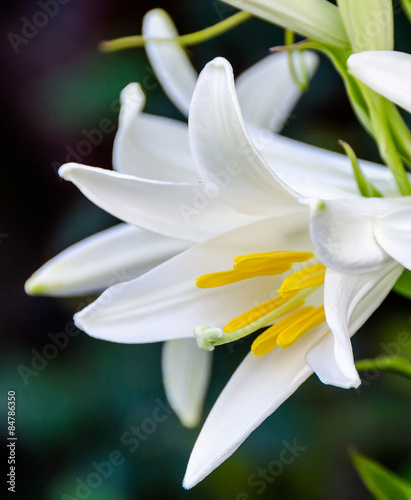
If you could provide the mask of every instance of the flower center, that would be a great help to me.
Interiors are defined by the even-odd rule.
[[[324,306],[305,306],[305,299],[311,295],[323,285],[326,267],[321,264],[309,264],[314,254],[307,252],[280,251],[242,255],[234,258],[234,264],[232,270],[206,274],[197,279],[196,283],[199,288],[211,288],[228,285],[247,279],[265,276],[277,275],[290,271],[296,263],[308,263],[304,268],[290,274],[286,277],[277,293],[277,297],[267,301],[241,314],[227,323],[223,329],[215,328],[210,328],[205,325],[200,325],[193,330],[199,346],[204,349],[211,350],[216,346],[237,340],[271,324],[253,343],[251,349],[256,356],[262,356],[273,350],[278,345],[283,348],[288,348],[307,332],[325,321]]]

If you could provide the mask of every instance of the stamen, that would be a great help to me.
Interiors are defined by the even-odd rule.
[[[281,297],[277,297],[277,298],[267,301],[243,313],[229,322],[222,330],[227,333],[231,333],[242,328],[251,324],[262,318],[279,307],[287,302],[291,297],[285,298]],[[298,293],[296,292],[292,295],[294,296]]]
[[[291,264],[298,262],[304,262],[310,260],[313,256],[313,254],[308,252],[280,251],[273,252],[257,253],[245,255],[241,255],[234,258],[234,268],[240,270],[247,271],[262,267],[266,267],[275,266],[280,263],[287,264],[291,267]]]
[[[210,288],[223,286],[256,277],[282,274],[290,269],[293,263],[309,261],[313,256],[313,253],[305,252],[283,251],[278,251],[274,252],[256,253],[245,255],[241,255],[234,258],[234,269],[227,271],[205,274],[196,279],[196,285],[200,288]]]
[[[323,264],[316,264],[305,268],[288,276],[284,281],[281,287],[277,292],[278,294],[286,297],[288,293],[305,289],[321,285],[324,283],[324,280],[326,268]]]
[[[298,321],[284,329],[277,339],[277,343],[283,348],[288,348],[306,333],[313,328],[321,324],[326,321],[324,307],[323,305],[316,308]]]
[[[306,306],[291,314],[270,327],[255,339],[251,347],[251,351],[258,357],[262,356],[272,351],[278,345],[277,340],[279,336],[285,329],[294,324],[300,319],[313,310],[314,306]]]
[[[235,283],[247,279],[258,277],[281,274],[290,269],[291,265],[284,264],[280,264],[276,267],[259,269],[251,272],[247,272],[239,271],[235,269],[227,271],[206,274],[196,279],[196,286],[200,288],[211,288],[223,286]]]
[[[252,353],[259,357],[264,355],[270,352],[278,345],[283,348],[288,348],[306,333],[313,328],[326,321],[324,310],[324,305],[316,308],[312,306],[306,306],[296,311],[274,325],[270,327],[253,342],[251,349]]]

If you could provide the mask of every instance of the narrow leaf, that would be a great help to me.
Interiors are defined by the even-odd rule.
[[[351,457],[355,467],[361,478],[368,489],[374,496],[376,500],[410,500],[411,496],[411,485],[378,463],[358,453],[354,453]]]

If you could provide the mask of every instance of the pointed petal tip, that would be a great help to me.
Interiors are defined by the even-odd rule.
[[[174,23],[171,17],[165,9],[159,8],[155,8],[150,10],[149,10],[145,15],[143,19],[143,24],[147,23],[156,22],[161,22],[170,25],[170,24],[174,26]]]
[[[131,82],[127,86],[123,88],[120,94],[120,103],[122,107],[126,106],[135,108],[142,109],[145,103],[145,95],[140,84],[135,82]]]
[[[35,273],[25,282],[24,287],[26,294],[33,296],[43,295],[47,290],[47,286],[41,282],[42,281],[38,279],[37,274],[37,273]]]
[[[65,163],[67,164],[63,164],[58,170],[58,174],[61,175],[59,176],[65,180],[70,180],[70,175],[76,167],[79,164],[73,163]]]
[[[182,484],[184,489],[189,490],[191,489],[204,479],[205,475],[204,478],[197,474],[198,475],[193,475],[186,472]]]

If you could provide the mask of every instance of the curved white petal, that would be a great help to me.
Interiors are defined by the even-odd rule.
[[[113,286],[104,292],[96,301],[76,315],[75,320],[77,325],[92,336],[106,340],[125,343],[142,343],[192,337],[194,328],[201,323],[222,328],[229,321],[250,308],[250,299],[262,303],[272,296],[279,287],[283,278],[278,276],[256,278],[225,286],[208,289],[198,289],[195,284],[195,279],[203,274],[231,269],[234,257],[240,254],[288,249],[306,251],[312,251],[313,247],[308,232],[308,215],[305,212],[281,217],[272,217],[226,233],[198,245],[175,257],[135,280]]]
[[[262,357],[256,357],[250,352],[237,369],[220,395],[207,418],[193,449],[189,461],[183,484],[186,489],[192,488],[231,455],[253,431],[287,399],[313,372],[305,362],[305,352],[326,333],[326,326],[319,326],[287,349],[276,348],[270,353]]]
[[[147,41],[145,45],[146,53],[158,79],[166,93],[175,105],[184,115],[188,115],[191,99],[197,79],[197,73],[186,54],[185,50],[176,42],[169,42]],[[153,9],[146,14],[144,18],[142,33],[145,38],[173,38],[179,35],[177,30],[170,16],[163,9]]]
[[[245,122],[261,128],[267,128],[275,132],[279,132],[287,122],[290,114],[301,95],[301,90],[292,77],[290,67],[289,54],[282,52],[269,55],[248,69],[236,79],[236,88],[238,99]],[[298,78],[305,74],[310,77],[314,74],[319,62],[318,56],[312,52],[296,52],[292,55]]]
[[[407,269],[411,269],[411,206],[398,209],[376,218],[374,222],[374,233],[378,242],[385,251],[393,258]]]
[[[409,203],[405,197],[396,199],[354,197],[346,200],[311,201],[311,234],[319,256],[324,265],[338,272],[345,273],[365,272],[379,269],[392,259],[378,243],[374,236],[373,225],[374,218],[401,207]]]
[[[119,128],[114,142],[113,157],[113,167],[119,172],[145,178],[165,181],[184,182],[195,182],[199,180],[199,175],[196,170],[190,151],[187,126],[183,123],[176,120],[152,115],[142,112],[145,98],[140,86],[133,82],[123,89],[120,96],[121,106],[119,121]]]
[[[245,213],[266,215],[278,210],[285,212],[295,207],[296,200],[269,169],[256,150],[245,129],[235,91],[232,69],[228,61],[222,58],[216,58],[205,66],[199,77],[192,101],[189,120],[189,134],[192,153],[200,172],[201,178],[206,182],[219,186],[221,190],[220,196],[223,201],[237,210]]]
[[[211,372],[213,353],[198,348],[195,338],[171,340],[164,343],[162,351],[162,370],[164,386],[168,401],[171,407],[175,412],[184,426],[189,427],[194,427],[198,425],[201,419],[204,402],[210,378]]]
[[[302,196],[320,198],[324,197],[328,199],[344,197],[342,192],[360,194],[353,174],[353,170],[350,161],[347,156],[310,145],[275,134],[269,134],[260,129],[252,132],[252,140],[268,165],[275,173],[279,177]],[[360,160],[360,165],[368,180],[381,192],[387,196],[394,196],[399,194],[397,185],[389,169],[381,165],[362,160]]]
[[[76,164],[65,164],[58,170],[61,177],[72,182],[81,190],[83,194],[99,207],[128,223],[165,235],[193,241],[200,241],[230,229],[250,222],[253,218],[236,213],[221,203],[217,192],[208,190],[208,185],[163,182],[139,178],[103,169]]]
[[[354,363],[350,338],[363,324],[379,306],[388,294],[401,274],[403,269],[399,264],[392,262],[377,271],[354,275],[346,275],[327,270],[325,279],[324,304],[327,321],[332,333],[317,343],[307,354],[306,361],[316,373],[323,383],[330,384],[345,388],[358,387],[360,383],[360,379]]]
[[[394,51],[365,51],[350,56],[347,62],[349,70],[353,75],[372,89],[398,105],[411,112],[411,95],[410,91],[411,79],[411,55],[406,53]]]
[[[187,241],[171,238],[125,224],[120,224],[111,228],[91,236],[68,248],[42,266],[26,283],[25,288],[27,293],[34,295],[65,296],[82,295],[100,291],[117,283],[133,279],[170,258],[187,249],[192,244]]]
[[[300,34],[318,41],[340,47],[348,47],[348,38],[343,25],[339,11],[336,6],[325,0],[239,0],[223,0],[224,2],[241,10],[247,11],[261,18],[266,21],[271,22],[283,28],[287,28]]]

